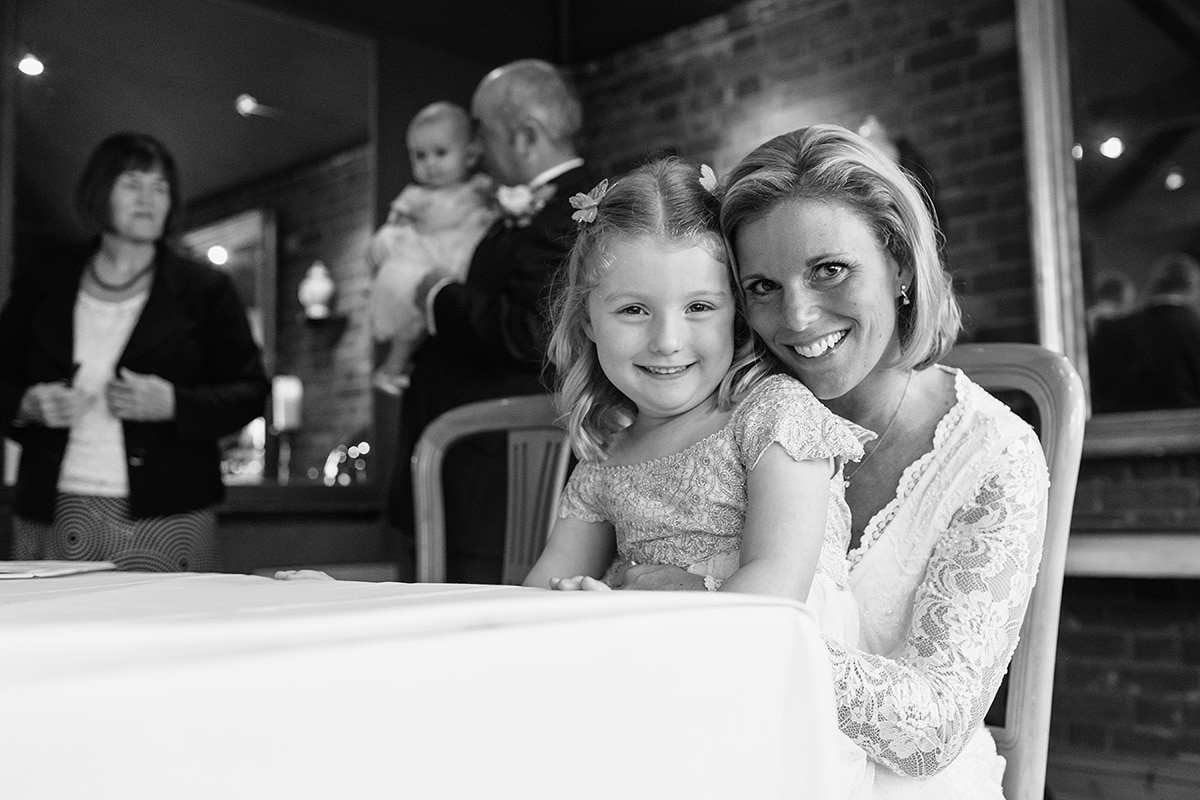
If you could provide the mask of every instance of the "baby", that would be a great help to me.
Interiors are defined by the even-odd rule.
[[[393,202],[388,219],[374,235],[367,253],[374,275],[367,305],[373,338],[383,352],[378,359],[374,384],[396,394],[407,384],[406,369],[425,332],[424,310],[415,306],[414,289],[424,275],[434,268],[461,279],[465,276],[474,248],[497,216],[488,201],[492,193],[491,181],[482,174],[472,174],[482,152],[473,136],[470,116],[464,108],[445,101],[431,104],[420,111],[409,124],[407,142],[414,183],[407,186]]]

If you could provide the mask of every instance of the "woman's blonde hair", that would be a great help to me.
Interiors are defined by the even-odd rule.
[[[732,254],[736,253],[738,231],[746,224],[761,218],[787,200],[812,200],[843,205],[860,215],[870,226],[878,242],[901,267],[911,268],[912,280],[907,289],[909,304],[898,304],[896,312],[901,352],[896,367],[922,369],[939,360],[953,345],[961,329],[961,314],[950,276],[941,259],[939,249],[940,238],[932,206],[918,182],[868,140],[838,125],[814,125],[775,137],[755,149],[735,167],[729,178],[721,209],[721,226]]]
[[[700,184],[700,168],[673,156],[645,164],[616,180],[598,202],[593,221],[580,223],[578,234],[556,286],[551,311],[552,330],[548,354],[555,371],[557,410],[566,425],[574,451],[581,459],[602,460],[614,435],[629,424],[637,414],[636,406],[610,382],[600,366],[595,345],[587,336],[588,298],[612,265],[611,248],[614,242],[648,238],[670,245],[700,247],[722,264],[730,263],[718,226],[719,199]],[[718,403],[723,410],[732,407],[769,371],[741,309],[735,313],[733,361],[718,389]],[[727,272],[734,298],[739,293],[731,267]]]

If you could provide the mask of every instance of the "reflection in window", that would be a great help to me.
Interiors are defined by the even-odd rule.
[[[1066,0],[1081,247],[1086,299],[1093,406],[1096,413],[1200,406],[1200,225],[1200,90],[1200,8],[1191,0]]]

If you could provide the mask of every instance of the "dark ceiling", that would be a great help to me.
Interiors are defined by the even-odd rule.
[[[478,67],[478,73],[515,58],[533,56],[571,65],[593,60],[736,6],[733,0],[330,0],[16,0],[20,46],[37,52],[48,68],[38,77],[17,76],[17,160],[18,232],[56,236],[70,230],[68,197],[88,151],[104,136],[119,129],[142,129],[158,134],[176,154],[187,199],[202,197],[368,140],[369,86],[375,38],[447,53]],[[1079,165],[1081,207],[1118,213],[1140,197],[1162,197],[1160,173],[1174,164],[1200,165],[1200,5],[1194,0],[1066,0],[1072,39],[1072,81],[1078,109],[1075,133],[1088,146]],[[1116,161],[1094,156],[1095,140],[1109,130],[1126,132],[1130,156]],[[242,118],[234,110],[235,97],[244,92],[254,95],[271,113]],[[1200,188],[1200,176],[1193,176],[1185,191]]]
[[[17,0],[19,47],[35,51],[47,67],[40,77],[18,76],[17,141],[18,232],[56,237],[72,229],[68,198],[88,152],[105,136],[119,130],[146,130],[162,138],[178,159],[186,200],[201,197],[368,140],[369,90],[374,37],[382,36],[453,54],[479,65],[479,73],[514,58],[535,57],[572,64],[603,56],[732,7],[734,0],[607,0],[598,3],[579,0],[422,0],[414,3],[387,0],[114,0]],[[248,92],[266,107],[266,113],[243,117],[235,112],[235,98]]]

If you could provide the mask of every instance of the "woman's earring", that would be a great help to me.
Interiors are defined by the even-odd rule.
[[[910,304],[910,299],[907,293],[907,285],[901,285],[900,290],[900,297],[902,306],[906,306]]]

